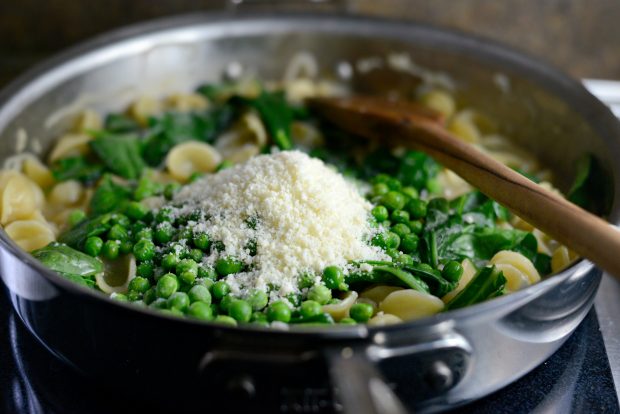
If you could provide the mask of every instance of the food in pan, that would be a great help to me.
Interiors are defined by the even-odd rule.
[[[123,113],[110,113],[103,119],[92,111],[83,112],[72,131],[59,138],[44,160],[30,154],[20,154],[8,160],[0,175],[0,222],[10,238],[49,268],[71,281],[99,290],[115,299],[185,317],[234,325],[249,323],[263,326],[353,324],[383,325],[420,318],[477,303],[524,288],[569,265],[576,255],[473,188],[425,154],[400,148],[383,148],[349,136],[313,116],[303,105],[303,98],[320,94],[347,93],[343,85],[296,76],[280,84],[263,84],[249,79],[200,86],[195,93],[169,96],[164,99],[140,98]],[[424,83],[411,98],[438,112],[452,133],[548,187],[551,175],[530,155],[496,132],[493,121],[474,109],[459,106],[448,89]],[[588,202],[588,183],[597,172],[597,163],[588,157],[569,196],[575,201]]]

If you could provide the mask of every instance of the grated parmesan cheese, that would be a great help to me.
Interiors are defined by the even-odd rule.
[[[311,272],[319,281],[321,272],[326,266],[335,265],[345,268],[352,260],[391,260],[378,247],[370,246],[367,241],[380,229],[371,227],[368,218],[372,205],[361,196],[353,184],[319,160],[298,151],[287,151],[274,154],[256,156],[245,163],[212,175],[208,175],[183,188],[172,201],[173,214],[180,216],[201,210],[201,218],[188,223],[195,233],[206,232],[212,241],[223,241],[224,251],[214,250],[202,260],[211,266],[221,256],[235,256],[247,265],[248,271],[226,276],[233,295],[244,297],[253,289],[270,291],[270,301],[283,298],[290,294],[299,293],[298,282],[300,274]],[[256,242],[256,254],[252,256],[247,246],[249,242]]]

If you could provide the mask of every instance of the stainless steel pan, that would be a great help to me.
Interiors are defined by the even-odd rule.
[[[226,407],[234,411],[237,403],[255,402],[257,407],[279,409],[303,397],[303,388],[330,385],[336,399],[350,412],[383,411],[402,408],[393,396],[406,397],[411,409],[433,412],[480,398],[523,376],[547,358],[566,340],[590,309],[601,273],[584,259],[557,275],[519,292],[472,307],[390,327],[338,327],[316,331],[278,331],[242,327],[237,329],[182,320],[115,302],[58,277],[23,252],[2,232],[0,236],[0,273],[16,311],[32,333],[55,355],[88,375],[129,384],[178,411],[195,405],[213,406],[213,396],[230,396]],[[28,133],[30,150],[45,147],[70,124],[78,109],[88,107],[103,111],[118,110],[139,94],[159,94],[192,88],[202,82],[219,80],[231,68],[249,71],[264,79],[279,78],[288,60],[301,49],[316,54],[323,74],[336,74],[339,64],[393,52],[410,54],[418,65],[447,73],[454,81],[461,101],[477,106],[500,123],[503,132],[539,155],[556,173],[561,187],[572,179],[575,160],[585,152],[594,152],[608,169],[614,184],[614,205],[608,220],[618,223],[620,172],[620,126],[611,113],[579,84],[547,66],[493,42],[416,24],[355,17],[283,14],[234,16],[213,14],[188,16],[139,25],[99,37],[56,57],[21,77],[0,94],[0,160],[15,153],[17,134]]]

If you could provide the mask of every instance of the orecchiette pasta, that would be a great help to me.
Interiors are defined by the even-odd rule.
[[[399,291],[393,292],[386,297],[379,305],[381,311],[394,315],[403,320],[410,320],[417,319],[435,314],[443,310],[444,306],[442,300],[432,295],[411,289],[406,289]]]
[[[45,246],[56,239],[53,229],[45,223],[39,220],[17,220],[7,225],[4,230],[7,234],[18,246],[27,251],[31,251]]]
[[[101,116],[97,113],[91,110],[85,110],[79,114],[76,120],[73,130],[78,133],[87,133],[92,130],[100,130],[103,126]]]
[[[495,265],[500,269],[504,269],[508,270],[504,274],[507,280],[507,288],[511,290],[517,290],[525,285],[525,283],[532,284],[540,281],[540,275],[530,260],[520,253],[511,251],[504,250],[497,253],[491,258],[490,263]],[[517,272],[513,271],[514,268]]]
[[[306,148],[314,148],[323,145],[324,140],[322,134],[318,128],[311,124],[304,122],[293,122],[291,129],[291,135],[293,140],[296,144]]]
[[[54,183],[55,181],[49,168],[42,163],[39,159],[34,156],[31,156],[24,159],[22,166],[23,172],[40,187],[44,189],[50,188]]]
[[[365,290],[360,294],[360,297],[369,299],[378,304],[382,301],[390,294],[396,291],[404,290],[402,289],[404,288],[392,286],[378,285]]]
[[[337,321],[349,316],[349,311],[351,307],[355,303],[358,296],[357,292],[353,291],[348,291],[346,296],[340,303],[334,304],[325,305],[322,307],[322,311],[328,313]]]
[[[258,154],[260,150],[267,142],[267,133],[260,119],[256,113],[252,111],[247,111],[241,118],[235,127],[230,131],[219,137],[215,147],[222,157],[234,163],[241,163]]]
[[[8,178],[0,187],[0,224],[5,225],[16,220],[27,219],[43,206],[43,194],[41,189],[27,177],[20,173],[16,172],[13,176]]]
[[[49,193],[48,199],[51,203],[66,207],[73,205],[79,202],[83,195],[83,188],[79,181],[73,180],[69,180],[56,184]]]
[[[149,117],[159,114],[162,110],[161,106],[160,101],[150,97],[144,96],[139,98],[132,103],[128,109],[128,115],[141,125],[146,126],[148,122]]]
[[[432,90],[425,93],[421,96],[421,102],[426,106],[430,108],[435,110],[443,115],[447,118],[451,117],[454,113],[456,109],[456,105],[454,99],[451,94],[441,90]]]
[[[166,107],[169,109],[181,112],[186,112],[196,110],[203,110],[208,108],[209,104],[206,98],[202,95],[193,93],[189,94],[178,93],[169,96],[166,98],[165,103]]]
[[[375,316],[368,321],[368,324],[372,326],[383,326],[395,324],[402,322],[402,319],[394,315],[381,312]]]
[[[130,281],[136,276],[136,265],[134,255],[125,255],[119,260],[105,262],[105,273],[96,275],[95,277],[97,285],[102,291],[109,294],[114,293],[126,293]]]
[[[79,155],[83,155],[89,152],[89,148],[88,143],[93,139],[90,135],[84,134],[67,134],[59,139],[52,150],[49,156],[49,161],[52,163],[62,158]]]
[[[558,272],[564,269],[570,265],[578,256],[572,251],[564,246],[560,246],[554,250],[551,260],[551,264],[552,272]]]
[[[168,154],[166,160],[166,167],[171,176],[180,181],[187,181],[194,172],[213,172],[222,160],[221,156],[217,150],[208,144],[196,141],[189,141],[176,145]]]

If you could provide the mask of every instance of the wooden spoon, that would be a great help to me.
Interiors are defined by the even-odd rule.
[[[457,138],[447,131],[436,115],[414,104],[388,101],[382,98],[364,97],[343,98],[314,98],[309,100],[310,107],[321,116],[347,131],[365,137],[425,152],[446,167],[452,170],[482,192],[510,209],[517,215],[582,256],[587,258],[620,280],[620,232],[609,223],[551,192]]]

